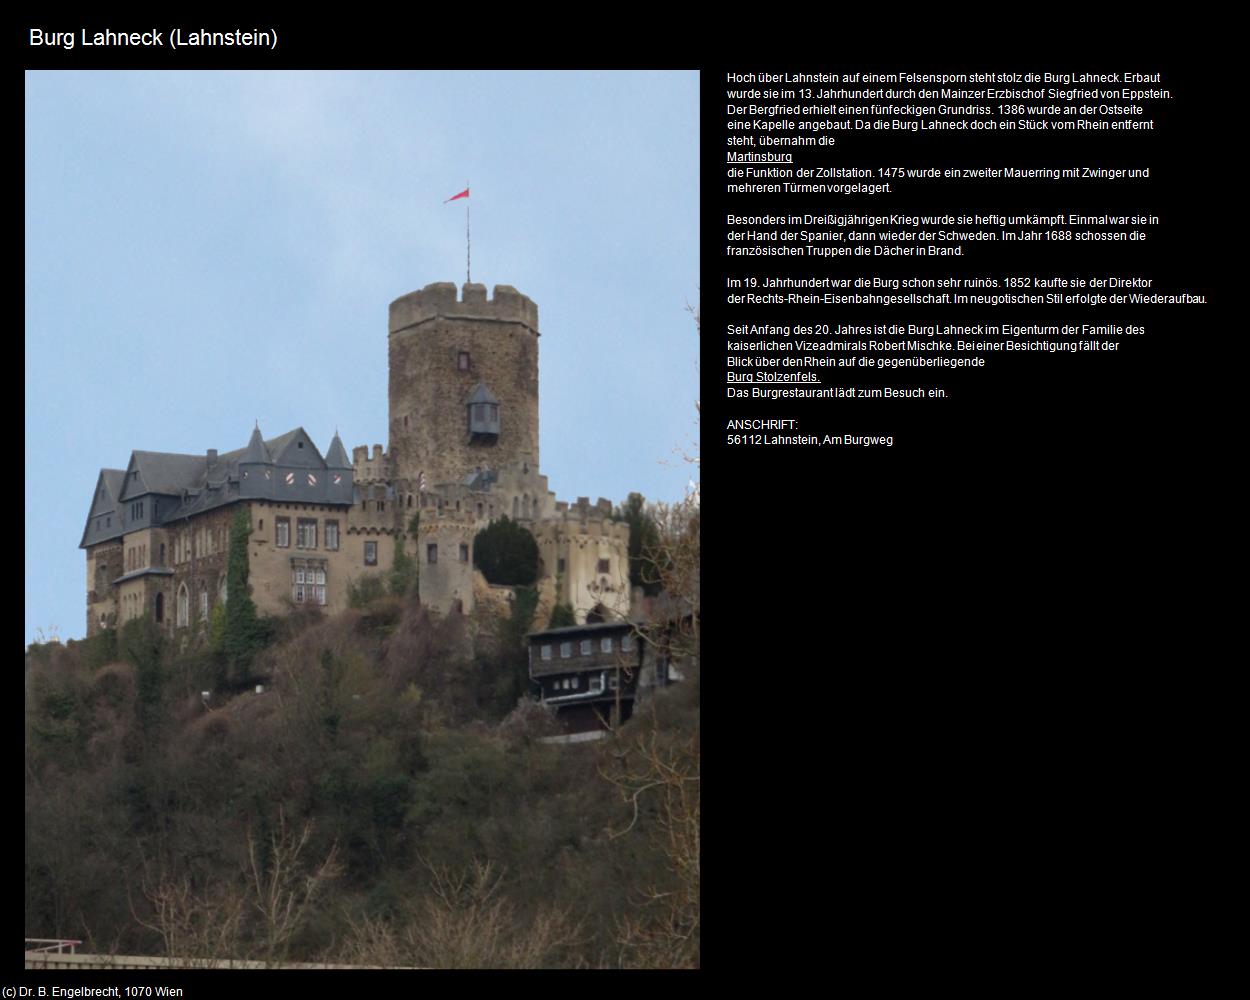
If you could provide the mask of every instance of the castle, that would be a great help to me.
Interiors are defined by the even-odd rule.
[[[226,600],[226,567],[230,531],[240,506],[250,514],[249,581],[258,610],[275,614],[308,603],[334,611],[347,608],[350,585],[392,569],[399,546],[418,563],[420,602],[442,614],[469,613],[482,601],[507,601],[507,588],[491,587],[474,568],[473,549],[476,532],[503,515],[528,527],[538,541],[540,609],[567,602],[580,622],[630,618],[628,525],[612,521],[610,501],[557,502],[539,465],[538,312],[534,302],[510,286],[497,285],[491,298],[481,284],[435,283],[391,302],[389,316],[388,449],[355,447],[350,461],[337,431],[324,456],[301,427],[267,440],[256,426],[246,446],[226,453],[182,454],[133,451],[125,469],[101,469],[80,546],[87,552],[87,636],[147,614],[174,637],[188,639],[205,627],[213,608]]]

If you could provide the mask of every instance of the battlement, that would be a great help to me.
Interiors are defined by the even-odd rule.
[[[389,478],[389,454],[385,453],[380,444],[374,444],[371,458],[368,445],[355,446],[352,450],[352,456],[353,474],[357,481],[385,480]]]
[[[588,497],[579,497],[575,503],[570,503],[566,501],[559,501],[555,503],[556,517],[563,515],[569,518],[578,518],[582,519],[611,517],[613,509],[612,502],[604,498],[600,497],[595,505],[591,505]]]
[[[418,535],[423,536],[429,534],[451,532],[475,534],[477,528],[475,515],[468,510],[458,511],[446,506],[442,510],[435,508],[422,509],[418,527]]]
[[[611,539],[628,543],[629,533],[629,523],[611,520],[611,503],[601,498],[598,504],[591,506],[587,498],[579,498],[578,504],[570,505],[566,502],[559,502],[555,513],[534,524],[532,529],[537,541],[554,540],[574,534],[597,538]]]
[[[409,329],[439,317],[520,323],[538,335],[538,315],[536,303],[510,285],[495,285],[491,299],[487,298],[485,284],[464,284],[459,300],[456,285],[450,281],[430,284],[395,300],[390,304],[388,332],[392,334]]]

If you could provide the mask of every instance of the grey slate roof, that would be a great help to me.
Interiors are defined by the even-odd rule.
[[[80,543],[80,547],[98,543],[124,534],[123,520],[121,516],[119,497],[125,481],[125,471],[117,469],[101,469],[97,481],[97,486]],[[101,485],[106,495],[100,496]],[[97,529],[97,522],[101,522]]]
[[[129,471],[139,471],[138,482],[128,481],[121,499],[125,500],[147,493],[176,495],[184,488],[202,478],[206,470],[206,456],[138,451],[133,451]]]
[[[635,624],[629,621],[615,621],[584,624],[536,631],[528,633],[526,637],[532,640],[550,637],[565,637],[585,633],[628,631],[634,631]]]
[[[499,399],[486,387],[484,383],[478,383],[466,401],[466,404],[483,403],[499,403]]]
[[[138,570],[132,571],[117,578],[112,581],[113,584],[119,584],[126,581],[148,575],[173,576],[175,571],[171,568],[161,567],[145,567]]]
[[[115,469],[102,469],[100,474],[104,477],[105,484],[112,498],[116,502],[120,497],[120,493],[124,483],[125,475],[125,470]]]
[[[95,497],[80,547],[92,545],[132,530],[121,502],[154,493],[176,498],[175,503],[154,500],[145,514],[153,525],[168,523],[245,498],[241,485],[240,464],[254,463],[275,467],[271,477],[264,481],[262,492],[257,492],[254,481],[248,483],[247,498],[278,498],[296,501],[351,504],[352,467],[336,433],[331,450],[342,464],[330,466],[301,427],[265,441],[256,427],[246,447],[219,455],[210,462],[209,454],[197,455],[134,451],[127,470],[100,470],[112,499],[107,508],[115,511],[113,524],[107,531],[95,532],[92,527],[100,501]],[[279,495],[279,467],[300,471],[295,482],[288,482],[284,475]],[[342,483],[332,484],[335,474],[323,474],[320,470],[331,468],[341,471]]]

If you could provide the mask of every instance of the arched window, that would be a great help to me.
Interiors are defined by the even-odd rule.
[[[200,605],[200,619],[205,621],[208,617],[208,610],[209,606],[207,589],[206,585],[202,583],[201,585],[199,605]]]
[[[176,623],[178,627],[186,627],[189,622],[189,592],[185,583],[180,585],[177,595]]]
[[[158,592],[155,598],[154,614],[156,623],[163,623],[163,593]]]

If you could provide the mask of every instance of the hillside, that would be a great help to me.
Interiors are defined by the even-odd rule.
[[[557,746],[536,742],[552,725],[541,706],[528,701],[522,621],[433,616],[413,597],[384,596],[331,618],[305,612],[282,621],[246,676],[228,675],[216,653],[175,651],[145,619],[81,642],[30,647],[25,664],[26,829],[25,922],[27,936],[82,938],[94,952],[452,967],[692,966],[698,963],[699,718],[697,669],[681,684],[660,693],[612,738],[593,745]]]

